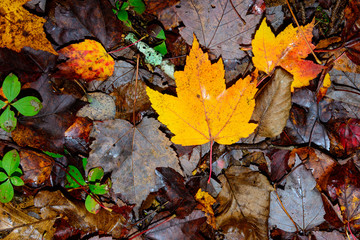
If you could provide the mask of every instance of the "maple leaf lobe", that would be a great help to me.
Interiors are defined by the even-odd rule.
[[[256,86],[255,82],[251,82],[251,76],[239,80],[232,86],[226,90],[224,77],[225,73],[223,63],[221,59],[216,63],[211,64],[206,53],[203,53],[195,36],[194,38],[193,45],[189,55],[186,60],[184,71],[177,71],[174,75],[177,87],[177,97],[159,93],[147,87],[147,92],[153,107],[159,115],[159,120],[166,125],[176,135],[171,139],[174,144],[180,144],[185,146],[192,145],[200,145],[211,141],[215,141],[220,144],[231,144],[238,141],[241,137],[246,137],[253,132],[258,124],[248,123],[255,106],[254,96],[256,91]]]

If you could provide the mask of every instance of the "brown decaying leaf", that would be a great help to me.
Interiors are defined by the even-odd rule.
[[[88,118],[77,117],[72,125],[66,130],[64,134],[65,138],[65,144],[68,150],[74,152],[80,152],[84,154],[87,154],[89,150],[90,133],[92,129],[93,125],[93,122]]]
[[[265,137],[274,137],[280,134],[285,126],[286,122],[289,117],[289,113],[291,106],[291,86],[293,79],[292,75],[285,70],[281,68],[277,68],[269,81],[265,87],[260,92],[255,99],[256,104],[251,120],[258,122],[258,127],[256,131],[260,136]]]
[[[59,153],[63,153],[65,140],[65,131],[72,125],[76,118],[73,112],[77,111],[83,104],[78,101],[73,97],[69,95],[61,95],[55,94],[50,84],[48,76],[42,75],[37,81],[30,84],[27,87],[37,90],[41,96],[43,105],[43,107],[39,113],[34,117],[23,117],[19,118],[18,126],[12,133],[12,137],[17,144],[21,146],[28,146],[42,150]]]
[[[59,191],[52,192],[48,191],[41,191],[36,196],[34,200],[34,206],[40,209],[41,216],[45,219],[49,218],[53,218],[60,215],[64,219],[72,226],[85,232],[101,231],[112,235],[113,237],[118,238],[124,237],[128,230],[124,227],[127,222],[127,217],[120,214],[102,209],[96,214],[93,214],[87,211],[85,207],[84,202],[75,200],[70,200],[67,198]]]
[[[175,152],[170,147],[171,143],[165,135],[159,129],[160,123],[154,119],[144,118],[140,124],[135,127],[127,121],[118,119],[94,123],[93,131],[90,136],[95,139],[90,147],[92,150],[89,156],[86,172],[93,167],[102,166],[105,172],[112,172],[111,178],[113,183],[113,189],[115,193],[121,195],[122,199],[131,203],[136,203],[135,213],[150,191],[156,191],[157,189],[155,182],[156,176],[154,171],[156,167],[170,167],[174,169],[178,172],[181,172]]]
[[[3,231],[9,230],[11,232],[4,238],[9,240],[16,239],[38,239],[51,240],[54,233],[55,229],[52,227],[55,221],[57,216],[54,216],[40,219],[30,216],[22,209],[16,206],[11,203],[4,204],[0,202],[0,230]],[[23,228],[19,226],[24,225]]]
[[[186,188],[184,184],[184,178],[178,173],[174,169],[166,167],[158,167],[155,172],[160,180],[162,186],[165,191],[164,192],[160,191],[160,194],[170,202],[165,205],[165,208],[175,209],[175,213],[178,218],[183,218],[190,214],[193,210],[195,208],[196,204],[194,197],[189,193],[189,189]]]
[[[341,233],[335,230],[331,232],[321,231],[316,231],[312,232],[312,235],[315,236],[316,240],[345,240],[348,238],[345,238],[344,234]]]
[[[258,239],[260,240],[267,239],[268,231],[267,223],[269,215],[270,197],[270,193],[273,189],[266,177],[258,172],[254,172],[247,168],[238,166],[233,166],[225,171],[225,175],[220,175],[219,178],[222,184],[222,189],[216,200],[220,205],[217,211],[216,223],[218,228],[222,228],[225,232],[238,232],[239,235],[245,236],[245,239]]]
[[[146,93],[146,84],[141,80],[137,80],[137,85],[135,81],[133,81],[125,84],[115,89],[111,94],[111,96],[115,96],[116,114],[115,118],[119,118],[131,121],[133,115],[133,111],[135,111],[135,114],[145,110],[149,109],[151,105],[149,98]],[[136,104],[134,110],[134,101],[136,97]],[[136,90],[136,96],[134,95]]]
[[[270,215],[269,222],[269,227],[274,227],[274,226],[287,232],[295,232],[299,230],[304,231],[308,231],[319,225],[325,221],[323,217],[325,213],[320,193],[316,188],[316,182],[310,171],[307,170],[304,165],[302,165],[300,160],[297,156],[295,169],[287,176],[284,190],[278,188],[277,190],[271,193]],[[287,213],[291,216],[292,220],[291,220],[283,209],[286,209]],[[293,222],[297,225],[296,227]],[[279,198],[281,202],[280,204]]]
[[[181,239],[186,240],[206,240],[200,233],[203,228],[202,227],[203,224],[206,224],[206,218],[204,214],[201,210],[195,210],[188,216],[183,219],[176,218],[169,221],[149,231],[144,234],[144,238],[147,240],[177,240]],[[154,220],[157,220],[169,215],[169,212],[165,212],[158,214]],[[150,227],[154,226],[158,223],[153,223],[155,224],[148,226]]]
[[[89,37],[98,39],[105,47],[108,50],[114,47],[121,42],[122,36],[122,26],[112,11],[112,7],[109,1],[105,0],[64,0],[55,0],[47,3],[48,15],[48,20],[44,25],[45,30],[58,45],[62,46],[67,43],[82,40]]]
[[[329,175],[335,167],[337,163],[333,158],[323,153],[316,149],[309,147],[304,147],[302,148],[294,149],[291,154],[290,158],[296,158],[296,154],[302,161],[305,165],[308,170],[311,170],[312,174],[321,190],[325,191],[327,182]]]
[[[179,7],[176,8],[176,12],[183,22],[186,28],[181,29],[180,33],[189,45],[191,45],[193,41],[193,33],[198,38],[201,45],[209,49],[211,53],[217,57],[221,55],[223,59],[240,59],[246,55],[244,51],[240,50],[240,44],[250,44],[252,35],[254,33],[256,25],[260,22],[261,16],[253,15],[245,15],[248,8],[248,2],[240,0],[231,0],[241,16],[246,22],[245,26],[232,7],[229,0],[220,0],[216,1],[206,0],[181,0]]]
[[[327,193],[330,197],[332,201],[338,200],[340,207],[342,216],[344,222],[349,222],[351,227],[357,231],[360,231],[360,177],[360,172],[354,164],[353,160],[349,160],[343,165],[339,165],[334,168],[328,179],[327,189]]]
[[[40,153],[30,150],[21,150],[19,153],[21,161],[20,163],[24,173],[23,178],[25,184],[35,188],[40,187],[49,179],[54,163],[54,159],[46,154]]]

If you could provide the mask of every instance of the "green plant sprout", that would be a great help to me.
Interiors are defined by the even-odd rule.
[[[37,114],[41,109],[42,105],[39,99],[33,96],[27,96],[20,99],[14,102],[13,102],[15,98],[19,95],[21,89],[21,85],[16,75],[10,73],[5,79],[2,86],[2,90],[4,95],[7,100],[5,101],[0,100],[0,108],[5,109],[0,116],[0,124],[1,128],[8,132],[10,132],[14,130],[17,124],[17,120],[15,117],[15,113],[11,110],[11,106],[15,108],[19,113],[25,116],[33,116]]]
[[[25,185],[23,181],[20,177],[23,173],[19,166],[20,161],[20,157],[17,151],[15,150],[11,150],[5,154],[3,158],[0,162],[0,202],[5,203],[7,203],[11,201],[14,195],[14,190],[13,185],[16,186],[20,186]]]
[[[116,15],[118,19],[122,21],[129,27],[131,27],[131,22],[129,21],[128,10],[132,9],[138,14],[142,14],[145,10],[146,9],[145,5],[142,0],[129,0],[125,2],[123,2],[120,6],[120,1],[116,1],[115,6],[116,9],[113,9],[114,14]]]
[[[111,183],[110,178],[105,184],[101,184],[101,181],[104,175],[104,171],[102,167],[98,167],[90,169],[87,177],[87,181],[85,181],[80,172],[75,166],[69,164],[69,171],[70,177],[67,173],[66,177],[69,184],[65,185],[66,188],[73,188],[86,187],[89,191],[85,201],[85,206],[87,210],[91,213],[95,214],[99,211],[101,207],[99,203],[99,199],[98,195],[103,195],[108,193],[111,187]]]
[[[166,39],[165,33],[163,29],[162,28],[156,36],[156,38],[161,39],[162,39],[161,43],[154,47],[154,51],[155,50],[162,54],[163,56],[167,54],[167,50],[165,41]]]

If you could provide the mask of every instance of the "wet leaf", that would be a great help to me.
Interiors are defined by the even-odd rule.
[[[51,43],[46,39],[46,35],[43,29],[43,25],[46,20],[33,14],[26,10],[22,5],[26,3],[29,0],[18,0],[14,1],[10,0],[5,0],[1,2],[0,29],[1,36],[0,47],[6,47],[19,52],[23,47],[28,46],[36,50],[41,50],[50,52],[54,54],[57,54],[51,45]]]
[[[225,171],[225,174],[218,176],[222,184],[222,189],[216,200],[220,205],[217,211],[218,213],[216,219],[217,227],[223,229],[225,233],[236,232],[240,235],[245,236],[245,239],[267,239],[268,229],[267,223],[269,215],[270,198],[270,194],[272,187],[265,176],[257,172],[252,171],[246,167],[234,166]]]
[[[175,152],[170,147],[171,143],[159,129],[160,123],[153,119],[148,118],[144,118],[140,124],[135,127],[127,121],[118,119],[99,122],[95,122],[93,130],[90,136],[95,139],[90,147],[92,150],[89,155],[88,162],[86,169],[87,171],[93,167],[102,166],[105,172],[112,172],[111,178],[113,185],[113,189],[116,194],[120,194],[122,199],[131,203],[136,203],[135,211],[140,207],[141,203],[151,191],[156,191],[157,189],[155,182],[156,176],[154,171],[156,167],[173,167],[176,171],[181,172]]]
[[[256,124],[248,123],[255,106],[254,96],[256,89],[255,83],[251,81],[251,76],[238,80],[234,85],[227,89],[225,85],[223,64],[221,59],[213,65],[208,59],[208,55],[203,53],[199,47],[199,43],[194,39],[192,50],[187,58],[187,62],[184,71],[179,71],[174,74],[177,86],[177,97],[160,93],[147,87],[147,92],[153,107],[159,115],[159,121],[167,125],[171,132],[175,134],[170,140],[174,143],[186,146],[193,145],[200,145],[212,141],[222,144],[231,144],[237,141],[242,137],[246,137],[254,131]]]
[[[215,202],[216,204],[216,201],[210,194],[206,192],[201,190],[201,187],[196,194],[195,197],[196,201],[200,203],[201,205],[200,209],[205,212],[205,214],[207,218],[207,223],[213,227],[215,230],[216,226],[216,220],[214,214],[213,208],[212,207]]]
[[[256,133],[263,137],[274,137],[280,134],[285,126],[287,121],[289,117],[289,113],[291,106],[291,94],[290,87],[293,81],[293,76],[281,68],[275,70],[274,74],[267,85],[263,88],[260,94],[255,98],[256,105],[251,119],[259,123]]]
[[[64,62],[58,65],[59,71],[56,76],[61,77],[65,77],[69,79],[73,79],[75,78],[82,79],[86,81],[90,81],[95,80],[101,81],[105,80],[113,74],[114,68],[114,59],[108,54],[104,48],[99,42],[92,40],[87,39],[82,42],[76,44],[72,44],[61,49],[59,53],[63,56],[69,59]]]
[[[176,8],[176,12],[183,22],[186,28],[181,29],[180,33],[189,45],[193,43],[193,33],[198,38],[201,45],[209,49],[211,53],[218,57],[221,55],[223,59],[239,59],[247,55],[240,48],[240,44],[250,44],[252,35],[255,30],[255,26],[260,22],[260,16],[252,15],[245,15],[248,8],[248,2],[239,0],[231,0],[241,16],[246,21],[246,25],[241,21],[228,0],[211,1],[209,0],[181,0],[180,5]]]
[[[31,150],[22,150],[19,152],[21,161],[21,165],[24,172],[23,179],[26,184],[32,187],[41,187],[49,180],[52,169],[54,165],[54,159],[49,156],[45,154],[36,152]]]
[[[41,191],[35,196],[34,203],[35,207],[39,208],[43,218],[50,218],[54,216],[60,216],[72,226],[85,232],[101,231],[105,233],[110,234],[115,238],[122,238],[127,232],[127,230],[124,226],[126,225],[128,216],[124,216],[118,213],[108,211],[101,209],[96,215],[89,212],[85,209],[84,202],[75,200],[71,201],[65,197],[60,191],[51,192],[47,191]]]
[[[314,79],[321,71],[324,67],[321,65],[316,64],[309,60],[304,60],[310,52],[310,50],[304,38],[298,29],[290,25],[275,37],[267,23],[265,18],[258,29],[252,42],[253,52],[255,56],[252,59],[255,67],[259,70],[269,74],[273,71],[276,66],[280,66],[293,75],[294,80],[291,86],[291,90],[309,85],[310,80]],[[315,48],[315,46],[311,44],[312,36],[313,38],[312,32],[314,25],[314,21],[305,26],[300,26],[305,34],[307,40],[310,44],[311,48]]]
[[[306,170],[304,164],[296,167],[287,177],[286,180],[285,190],[277,189],[277,193],[281,201],[281,204],[275,192],[271,193],[270,215],[269,222],[269,227],[276,226],[276,227],[288,232],[295,232],[298,230],[307,231],[319,225],[325,221],[324,218],[325,212],[320,193],[316,188],[316,182],[310,171]],[[293,223],[282,208],[284,207],[298,227],[296,228]],[[299,164],[301,160],[297,159],[297,164]]]

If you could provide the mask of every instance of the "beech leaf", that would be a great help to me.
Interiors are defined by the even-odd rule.
[[[221,59],[216,63],[212,64],[208,59],[208,54],[203,53],[196,38],[194,37],[193,45],[189,55],[187,61],[184,71],[177,71],[174,75],[177,87],[177,97],[160,93],[147,87],[147,92],[153,107],[159,115],[159,121],[165,124],[175,135],[171,140],[174,144],[180,144],[185,146],[202,144],[215,141],[220,144],[231,144],[237,142],[241,137],[246,137],[253,132],[257,125],[249,122],[251,116],[255,106],[255,101],[253,98],[256,91],[256,83],[252,82],[250,76],[239,80],[232,86],[226,90],[224,75],[224,67]]]
[[[268,84],[264,88],[261,93],[257,96],[255,100],[256,104],[255,109],[252,116],[252,120],[257,121],[259,125],[257,132],[260,136],[265,137],[274,137],[280,134],[285,126],[288,118],[289,118],[289,113],[291,106],[291,94],[290,87],[293,81],[292,75],[282,68],[279,68],[275,70],[274,74]]]
[[[59,53],[68,58],[70,58],[67,61],[58,65],[59,71],[56,76],[62,76],[67,77],[71,79],[78,78],[88,81],[97,80],[102,81],[106,79],[113,74],[114,68],[115,63],[113,58],[107,53],[103,46],[99,42],[92,40],[87,39],[82,42],[76,44],[72,44],[59,50]]]

